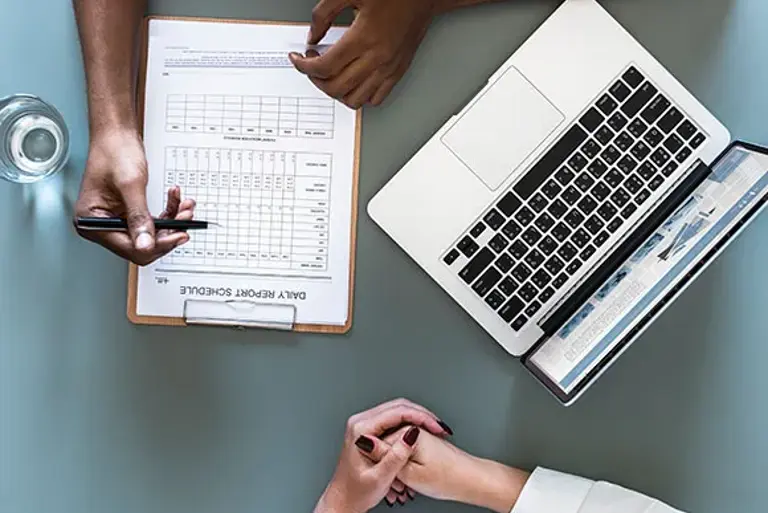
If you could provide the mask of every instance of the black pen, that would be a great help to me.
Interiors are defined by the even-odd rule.
[[[126,220],[121,218],[78,217],[74,219],[76,228],[85,231],[128,231],[128,225]],[[200,230],[204,230],[210,227],[219,225],[205,221],[188,220],[154,219],[155,230],[173,230],[177,231]]]

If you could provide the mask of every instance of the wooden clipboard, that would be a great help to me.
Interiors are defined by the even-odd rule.
[[[354,285],[355,273],[359,175],[362,117],[362,113],[359,109],[356,115],[354,160],[352,193],[350,253],[349,299],[347,321],[344,326],[307,324],[294,324],[291,331],[334,334],[345,334],[351,329],[353,317]],[[255,21],[250,20],[161,16],[152,15],[144,18],[140,34],[140,55],[137,82],[137,112],[140,129],[143,136],[146,77],[149,45],[149,25],[151,20],[171,20],[205,22],[268,25],[310,26],[306,23],[294,22]],[[184,318],[145,316],[137,315],[138,287],[139,267],[131,263],[129,267],[127,305],[127,316],[132,323],[143,325],[185,327],[189,325]]]

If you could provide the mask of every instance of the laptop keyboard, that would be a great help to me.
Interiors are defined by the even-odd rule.
[[[629,229],[624,224],[706,139],[706,135],[633,65],[602,94],[529,171],[526,175],[501,196],[443,257],[444,264],[455,267],[460,278],[515,331],[519,331],[616,232]]]

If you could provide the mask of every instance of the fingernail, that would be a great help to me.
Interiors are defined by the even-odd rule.
[[[444,422],[441,420],[437,421],[440,426],[447,434],[452,436],[454,434],[452,429]]]
[[[388,507],[392,508],[394,504],[394,503],[389,502],[386,498],[384,501],[386,503]]]
[[[407,445],[412,447],[416,442],[419,436],[420,432],[419,428],[414,426],[409,429],[404,436],[403,439]]]
[[[413,492],[410,489],[406,491],[408,495],[412,502],[413,501],[414,501],[416,497],[415,493]]]
[[[371,453],[374,448],[374,441],[369,438],[363,435],[356,440],[355,445],[360,449],[367,453]]]
[[[299,53],[295,52],[291,52],[290,54],[289,52],[289,57],[290,57],[297,60],[302,58],[302,57]]]
[[[139,234],[136,240],[136,248],[140,250],[146,250],[151,248],[153,239],[151,235],[147,232]]]

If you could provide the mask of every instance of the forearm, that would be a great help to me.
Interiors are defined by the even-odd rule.
[[[138,125],[135,110],[135,97],[133,85],[133,66],[136,54],[138,29],[147,4],[146,0],[73,0],[80,36],[88,89],[88,102],[91,137],[107,131],[124,129],[137,131]]]
[[[495,2],[501,0],[432,0],[434,3],[434,9],[436,14],[439,14],[456,9],[485,3]]]
[[[509,513],[515,504],[530,475],[528,472],[513,468],[494,461],[477,458],[473,458],[470,471],[466,480],[466,486],[461,495],[460,502],[473,505],[499,513]]]

